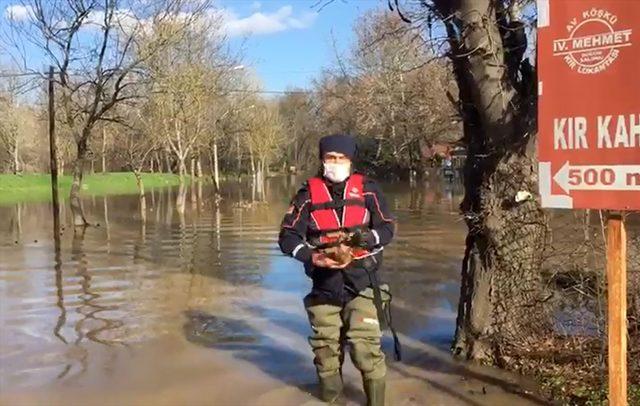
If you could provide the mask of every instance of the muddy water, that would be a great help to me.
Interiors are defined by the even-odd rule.
[[[135,196],[88,197],[83,204],[95,226],[75,235],[68,228],[63,232],[58,251],[52,237],[50,207],[46,204],[25,204],[0,208],[0,404],[226,404],[293,405],[317,403],[312,355],[305,340],[310,331],[300,300],[311,286],[298,263],[281,255],[276,244],[279,221],[300,179],[280,178],[267,180],[262,192],[237,183],[226,185],[220,202],[206,186],[187,190],[185,199],[175,188],[148,192],[146,221],[142,220]],[[386,250],[383,277],[394,289],[394,321],[403,339],[405,356],[402,362],[389,361],[389,396],[393,404],[493,405],[542,404],[530,393],[524,380],[493,370],[456,364],[446,352],[454,330],[461,256],[465,227],[456,210],[461,198],[460,187],[437,182],[410,188],[406,185],[387,185],[385,190],[399,220],[398,239]],[[346,369],[346,404],[363,403],[358,374],[349,363]],[[70,218],[64,208],[63,225]],[[392,348],[387,336],[384,348]]]

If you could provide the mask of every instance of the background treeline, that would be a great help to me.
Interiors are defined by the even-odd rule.
[[[317,164],[317,138],[329,133],[346,132],[360,137],[362,164],[379,174],[406,177],[412,169],[418,174],[431,165],[434,145],[453,142],[460,137],[460,130],[452,99],[456,91],[450,68],[416,37],[396,15],[385,11],[372,12],[364,16],[355,28],[355,41],[346,55],[336,55],[336,61],[314,80],[310,89],[293,89],[276,95],[263,88],[241,56],[231,52],[218,20],[208,6],[206,16],[194,17],[187,26],[170,19],[156,22],[153,30],[134,30],[136,46],[112,69],[132,69],[125,79],[129,85],[105,114],[91,116],[86,111],[95,97],[94,90],[100,79],[93,72],[96,63],[94,59],[62,79],[56,74],[57,129],[60,173],[72,173],[78,158],[78,141],[86,141],[86,150],[81,153],[85,171],[96,172],[123,171],[146,172],[168,172],[211,177],[218,181],[221,175],[313,170]],[[35,76],[3,77],[0,81],[0,172],[48,172],[47,97],[45,77]],[[94,81],[92,86],[81,86],[83,80]],[[33,30],[23,29],[24,35],[36,35]],[[10,66],[5,66],[3,72],[17,72]],[[122,47],[118,41],[106,46]]]

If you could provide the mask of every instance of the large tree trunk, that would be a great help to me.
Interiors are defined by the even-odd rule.
[[[87,154],[87,137],[83,135],[77,143],[77,155],[73,170],[73,180],[70,192],[70,206],[73,218],[73,223],[75,227],[84,227],[88,225],[83,210],[82,203],[80,197],[80,192],[82,185],[84,170],[84,165]]]
[[[516,202],[515,197],[518,191],[527,191],[534,195],[537,191],[532,135],[534,131],[535,102],[528,84],[536,82],[532,77],[520,79],[506,70],[510,58],[517,57],[519,70],[522,55],[509,51],[505,53],[504,38],[498,26],[510,23],[495,7],[496,2],[489,0],[436,0],[435,4],[444,19],[451,47],[451,59],[459,89],[460,107],[464,122],[464,140],[468,149],[468,156],[465,166],[465,197],[461,206],[469,229],[462,272],[462,283],[453,351],[463,358],[501,364],[504,354],[547,330],[548,319],[544,303],[544,290],[540,272],[546,232],[546,219],[536,199]],[[447,18],[454,13],[455,19]]]

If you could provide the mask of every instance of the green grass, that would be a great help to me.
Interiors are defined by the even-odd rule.
[[[49,174],[24,174],[20,175],[6,174],[0,174],[0,205],[7,205],[19,202],[26,202],[47,201],[51,200],[51,186]],[[99,196],[113,194],[134,194],[138,192],[134,174],[127,172],[85,175],[81,194]],[[146,173],[141,175],[146,189],[178,185],[180,176],[172,174],[150,174]],[[72,176],[60,176],[58,180],[61,199],[67,199],[72,181]]]

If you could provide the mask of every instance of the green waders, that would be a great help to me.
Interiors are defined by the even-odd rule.
[[[342,338],[350,347],[350,355],[353,363],[361,373],[364,381],[365,389],[376,383],[384,389],[384,378],[386,374],[385,356],[381,348],[380,341],[382,335],[376,309],[372,299],[373,293],[370,287],[342,307],[324,304],[306,307],[313,333],[309,340],[310,344],[315,355],[314,361],[321,384],[322,399],[331,402],[336,400],[342,390],[341,369],[343,356],[342,351]],[[378,395],[375,405],[384,405],[384,400]]]

